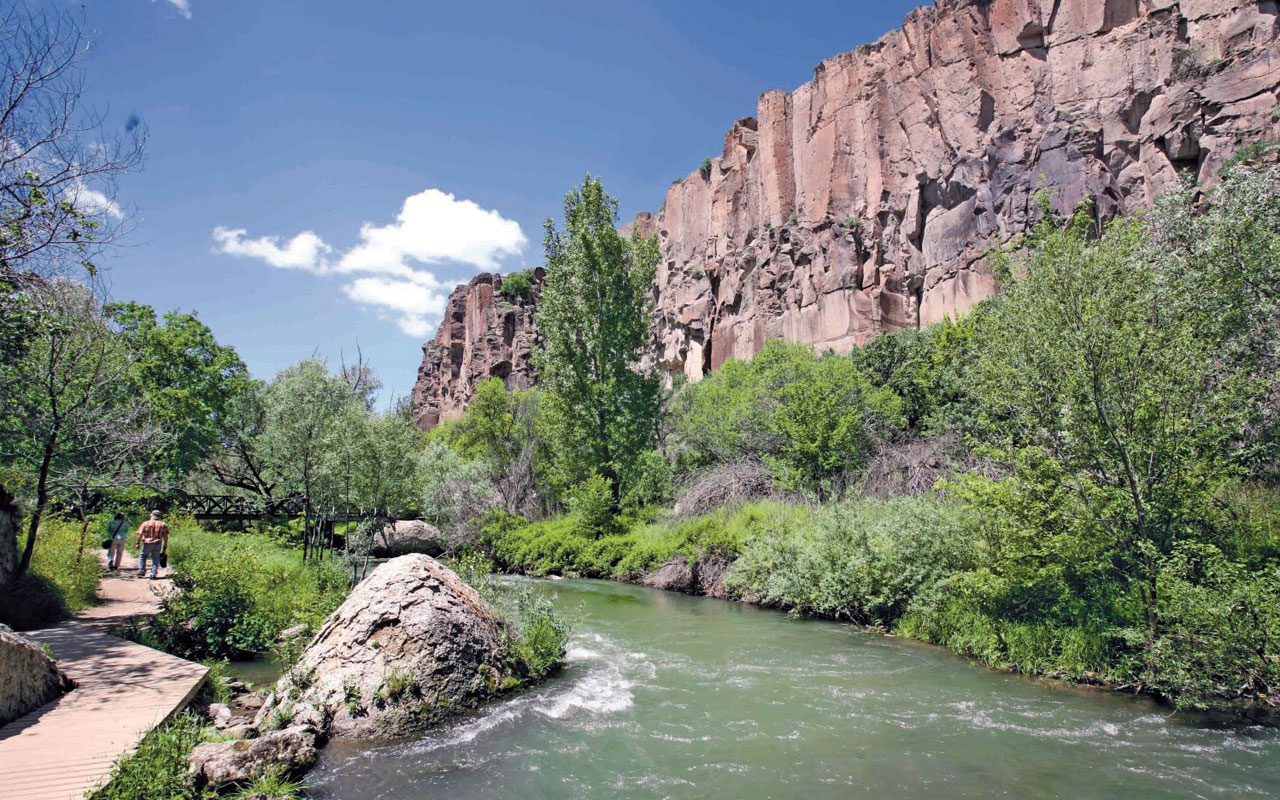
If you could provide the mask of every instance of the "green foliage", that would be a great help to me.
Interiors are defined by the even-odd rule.
[[[288,779],[284,771],[274,771],[253,780],[246,786],[237,790],[231,797],[235,800],[257,800],[261,798],[270,798],[274,800],[301,800],[307,796],[307,787],[304,782]]]
[[[899,399],[906,430],[915,435],[933,436],[946,432],[970,432],[976,429],[981,413],[979,403],[972,390],[973,370],[984,338],[983,327],[992,310],[991,303],[983,303],[956,322],[948,317],[924,330],[907,329],[883,333],[852,352],[850,357],[874,385],[892,391]]]
[[[1200,708],[1224,705],[1243,696],[1264,697],[1280,682],[1280,659],[1275,658],[1275,643],[1280,635],[1280,612],[1275,601],[1280,595],[1280,567],[1273,565],[1252,574],[1227,558],[1212,545],[1184,541],[1162,565],[1156,583],[1158,601],[1155,639],[1131,643],[1129,659],[1121,666],[1130,678],[1183,705]]]
[[[200,718],[191,712],[185,712],[175,719],[146,735],[135,751],[123,757],[113,768],[106,785],[91,795],[91,800],[195,800],[202,797],[187,771],[187,758],[191,750],[204,739]]]
[[[615,531],[615,522],[612,489],[608,481],[598,475],[593,474],[570,491],[567,502],[570,515],[574,522],[573,535],[589,538],[595,538]]]
[[[874,450],[877,439],[902,425],[902,402],[891,390],[873,385],[851,360],[831,355],[817,356],[809,347],[770,340],[751,362],[726,362],[719,371],[681,390],[671,402],[671,425],[677,441],[673,448],[678,468],[689,469],[750,457],[764,461],[783,485],[829,493],[837,480],[861,467]]]
[[[767,604],[782,606],[803,613],[848,619],[865,624],[892,626],[919,592],[954,572],[975,566],[982,552],[977,516],[958,505],[930,498],[899,498],[887,501],[864,499],[848,501],[824,508],[804,524],[761,531],[747,542],[728,579],[728,586]]]
[[[1280,168],[1243,166],[1229,173],[1212,192],[1207,203],[1199,202],[1193,187],[1186,184],[1165,194],[1150,220],[1151,250],[1160,267],[1157,275],[1176,311],[1177,319],[1214,354],[1216,369],[1207,374],[1215,396],[1230,402],[1233,394],[1238,401],[1235,415],[1244,417],[1242,434],[1232,438],[1230,455],[1253,476],[1275,483],[1280,480],[1280,378],[1280,186]]]
[[[306,360],[280,371],[269,384],[250,384],[229,403],[227,434],[222,439],[223,448],[208,464],[213,476],[224,485],[265,497],[300,495],[310,498],[312,508],[360,507],[390,514],[420,513],[421,502],[416,470],[423,437],[414,424],[411,407],[402,403],[381,414],[371,409],[371,390],[379,384],[366,364],[343,368],[342,374],[332,374],[321,361]]]
[[[873,451],[875,431],[897,425],[900,417],[897,399],[892,393],[873,387],[857,367],[847,360],[833,357],[789,358],[771,364],[773,353],[763,352],[763,369],[773,372],[768,386],[772,404],[766,424],[777,440],[776,450],[764,458],[784,486],[827,490],[833,479],[863,465]]]
[[[437,525],[448,526],[464,525],[494,509],[496,491],[491,482],[488,464],[478,459],[468,460],[454,448],[437,439],[428,442],[419,456],[418,473],[421,477],[422,504],[427,520]]]
[[[31,569],[0,595],[0,621],[18,630],[28,630],[46,626],[67,618],[70,614],[95,604],[100,572],[97,550],[101,542],[96,528],[91,528],[82,541],[82,523],[55,517],[45,518],[39,529]]]
[[[544,593],[528,586],[512,586],[496,580],[492,573],[494,564],[477,551],[469,551],[450,564],[457,574],[494,606],[509,626],[503,649],[506,668],[512,673],[503,688],[540,681],[563,665],[567,643],[572,631],[572,625],[555,610],[551,601]],[[520,517],[499,512],[491,521],[488,530],[495,532],[518,530],[524,522]],[[388,695],[392,691],[388,681]]]
[[[705,180],[710,180],[712,169],[712,161],[710,157],[704,158],[699,167],[700,176]]]
[[[617,231],[617,202],[605,193],[599,181],[588,178],[565,198],[565,232],[558,231],[551,220],[547,220],[545,246],[548,271],[535,318],[544,343],[533,355],[545,397],[543,425],[552,456],[551,483],[561,487],[572,486],[596,472],[610,483],[616,508],[627,488],[622,483],[636,455],[652,447],[656,437],[659,383],[652,371],[637,369],[649,344],[649,293],[660,255],[656,238],[622,238]]]
[[[25,344],[23,357],[7,374],[11,381],[0,395],[0,466],[8,474],[20,477],[19,487],[30,497],[26,542],[18,572],[29,568],[37,532],[52,500],[83,500],[93,484],[129,480],[135,475],[141,456],[161,438],[159,431],[148,423],[149,410],[143,398],[136,397],[123,379],[129,370],[131,354],[102,313],[101,303],[88,287],[65,280],[54,280],[26,292],[24,299],[38,320],[32,336]]]
[[[537,391],[510,392],[501,379],[492,378],[480,383],[462,418],[438,435],[463,458],[483,467],[487,484],[508,512],[524,511],[531,503],[535,488],[535,462],[539,446],[537,423],[541,399]]]
[[[37,537],[37,550],[33,557],[32,572],[45,578],[55,585],[65,601],[69,611],[74,612],[95,605],[100,571],[97,555],[101,542],[97,526],[85,531],[81,522],[59,518],[50,518],[41,527]]]
[[[563,664],[571,628],[567,621],[555,611],[550,600],[545,594],[526,588],[514,591],[514,602],[507,605],[514,610],[515,622],[518,634],[507,642],[506,652],[508,657],[514,660],[516,669],[527,682],[539,682]]]
[[[209,669],[207,684],[211,691],[213,703],[229,704],[234,698],[234,694],[228,684],[234,679],[228,661],[212,659],[200,662]]]
[[[342,687],[344,706],[350,716],[355,717],[363,716],[365,712],[360,688],[354,683],[352,679],[344,680]]]
[[[506,276],[501,280],[501,292],[514,300],[527,302],[533,299],[534,270],[521,270]]]
[[[736,557],[742,544],[758,532],[785,528],[807,518],[807,508],[775,503],[751,503],[731,511],[723,509],[705,515],[683,519],[652,519],[634,515],[619,521],[625,530],[597,537],[571,515],[533,523],[510,517],[493,520],[485,529],[485,543],[498,565],[506,570],[538,575],[565,574],[607,578],[637,579],[680,554],[692,563],[711,556],[730,560]]]
[[[623,498],[623,504],[628,507],[658,505],[668,502],[674,497],[674,472],[672,466],[662,454],[656,450],[648,450],[640,453],[631,466],[631,470],[624,480],[627,490]]]
[[[148,455],[155,469],[171,480],[182,480],[213,450],[226,428],[230,402],[247,389],[248,371],[233,348],[218,343],[209,327],[191,313],[170,312],[158,320],[152,307],[133,302],[109,304],[104,312],[119,328],[121,337],[134,357],[126,379],[133,391],[146,398],[152,414],[152,422],[161,426],[168,434],[166,440]]]
[[[1273,490],[1241,483],[1274,474],[1277,322],[1276,279],[1280,272],[1280,197],[1275,171],[1239,168],[1215,190],[1207,207],[1196,208],[1189,187],[1170,193],[1146,221],[1119,221],[1099,231],[1085,208],[1070,221],[1047,218],[999,268],[1004,294],[982,325],[971,390],[983,407],[981,452],[1003,465],[999,473],[962,476],[946,490],[982,515],[982,559],[919,592],[899,624],[899,631],[946,645],[1000,667],[1136,685],[1190,707],[1221,707],[1240,698],[1272,693],[1275,679],[1276,514]]]
[[[147,621],[138,633],[143,643],[191,659],[241,659],[267,654],[282,630],[300,623],[316,629],[345,597],[350,585],[349,576],[334,562],[302,563],[297,552],[285,550],[264,537],[250,534],[220,534],[194,530],[172,538],[170,547],[174,582],[182,591],[164,599],[160,613]]]
[[[1228,178],[1233,177],[1236,169],[1242,165],[1261,160],[1280,148],[1280,141],[1274,141],[1260,140],[1246,145],[1238,149],[1231,157],[1224,161],[1220,169],[1220,175]]]

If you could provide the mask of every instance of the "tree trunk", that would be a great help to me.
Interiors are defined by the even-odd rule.
[[[44,450],[38,477],[35,506],[32,511],[27,537],[23,553],[16,572],[15,578],[21,577],[29,568],[32,559],[37,532],[48,503],[48,477],[56,440],[59,430],[56,423],[50,435],[45,439]]]

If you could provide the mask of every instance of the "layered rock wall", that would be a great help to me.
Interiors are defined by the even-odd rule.
[[[1045,189],[1056,209],[1065,212],[1091,197],[1101,218],[1145,206],[1182,175],[1208,181],[1242,143],[1280,137],[1280,55],[1276,1],[1234,0],[941,0],[911,13],[902,26],[874,43],[821,62],[811,81],[792,92],[770,91],[760,97],[756,117],[739,120],[727,133],[722,155],[669,188],[661,212],[640,215],[633,225],[659,236],[664,255],[654,287],[654,359],[663,373],[697,379],[730,358],[750,358],[771,337],[845,352],[884,330],[925,326],[966,309],[997,290],[984,254],[1034,223],[1039,213],[1036,194]],[[529,385],[531,372],[520,373],[520,344],[494,348],[496,311],[483,305],[473,285],[453,304],[434,346],[428,343],[417,393],[423,422],[458,413],[486,360],[512,385]],[[531,319],[522,308],[517,327],[523,344],[534,340]]]
[[[760,97],[757,117],[737,121],[709,173],[696,172],[671,187],[659,215],[642,215],[635,224],[660,235],[665,255],[655,286],[655,335],[660,369],[697,378],[731,358],[749,358],[771,337],[845,352],[883,330],[925,326],[968,308],[997,289],[983,254],[1032,224],[1039,214],[1035,195],[1043,187],[1061,212],[1090,197],[1103,218],[1148,204],[1182,173],[1207,180],[1241,143],[1275,136],[1280,59],[1275,2],[1182,0],[944,0],[911,13],[902,27],[875,43],[820,63],[811,82],[788,94],[774,90]]]
[[[427,430],[444,421],[460,417],[478,384],[492,377],[502,378],[510,390],[532,387],[535,378],[531,355],[538,338],[533,323],[534,298],[545,273],[540,269],[534,272],[534,295],[526,299],[502,293],[502,275],[482,273],[451,293],[444,319],[434,339],[423,345],[423,357],[412,396],[415,418],[420,428]]]

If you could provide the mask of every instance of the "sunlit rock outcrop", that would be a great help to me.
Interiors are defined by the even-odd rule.
[[[821,62],[811,81],[791,92],[771,91],[760,96],[756,115],[731,126],[720,155],[671,186],[659,212],[639,215],[633,225],[660,237],[664,256],[654,288],[654,363],[669,377],[682,373],[695,380],[730,358],[750,358],[771,337],[844,352],[885,330],[922,327],[965,310],[997,289],[985,254],[1033,224],[1040,214],[1036,194],[1044,189],[1057,211],[1069,211],[1089,197],[1103,219],[1147,205],[1182,175],[1208,182],[1241,144],[1280,136],[1280,58],[1276,2],[1245,0],[943,0],[910,13],[902,26],[874,43]],[[461,410],[477,377],[498,374],[517,387],[532,381],[522,354],[535,337],[526,308],[509,324],[475,281],[462,299],[456,292],[441,332],[426,351],[415,398],[424,428]]]

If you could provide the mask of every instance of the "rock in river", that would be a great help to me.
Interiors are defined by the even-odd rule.
[[[281,730],[272,731],[254,739],[204,743],[194,747],[188,758],[189,774],[201,782],[216,786],[247,783],[272,772],[283,772],[289,775],[301,774],[315,762],[317,756],[315,732],[303,726],[296,726]]]
[[[255,720],[259,728],[308,725],[323,735],[375,738],[395,737],[430,726],[463,707],[471,706],[502,690],[504,647],[509,635],[505,623],[478,593],[452,571],[429,556],[418,554],[398,557],[378,567],[324,623],[293,668],[282,677]]]

